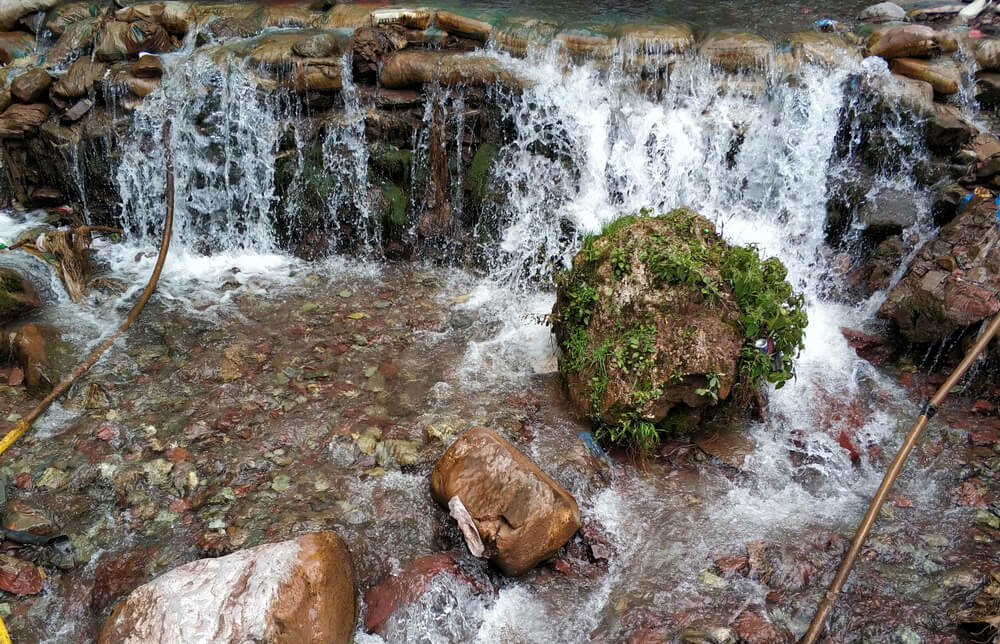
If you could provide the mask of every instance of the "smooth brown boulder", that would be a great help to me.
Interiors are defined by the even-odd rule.
[[[930,27],[922,25],[905,25],[890,27],[876,31],[868,38],[866,56],[878,56],[888,60],[904,57],[928,58],[952,50],[955,45],[955,38],[949,34],[940,34]]]
[[[161,642],[266,642],[270,644],[308,644],[346,643],[352,640],[357,622],[357,606],[350,552],[342,539],[333,533],[324,531],[307,534],[296,539],[243,550],[224,557],[197,560],[174,569],[135,590],[115,608],[100,634],[99,644]]]
[[[509,575],[523,574],[542,561],[550,557],[571,538],[580,527],[580,512],[574,499],[567,491],[512,445],[487,427],[476,427],[462,434],[449,448],[436,465],[431,475],[431,494],[437,502],[447,508],[451,499],[457,496],[472,518],[487,552],[502,571]]]
[[[44,99],[52,82],[52,77],[44,70],[39,68],[35,68],[15,78],[11,83],[11,90],[14,97],[19,101],[23,103],[35,103]]]
[[[706,58],[714,65],[729,71],[754,70],[766,69],[774,58],[775,50],[774,44],[762,37],[752,33],[718,33],[710,36],[703,41],[699,47],[699,53]]]
[[[3,0],[0,3],[0,31],[7,31],[13,29],[16,25],[19,19],[32,13],[39,11],[46,11],[60,4],[60,0]]]
[[[996,38],[983,38],[976,41],[975,48],[975,55],[976,61],[979,71],[992,72],[1000,71],[1000,39]]]
[[[0,139],[9,138],[24,138],[35,135],[41,125],[48,117],[51,109],[45,104],[14,104],[7,108],[0,116]]]
[[[912,58],[896,58],[891,61],[890,68],[893,73],[929,83],[937,94],[950,95],[958,92],[961,81],[961,73],[957,66],[951,61],[931,61]]]

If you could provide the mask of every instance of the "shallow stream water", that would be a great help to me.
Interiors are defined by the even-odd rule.
[[[12,606],[8,626],[43,642],[86,641],[110,607],[101,598],[110,575],[150,577],[183,562],[322,528],[338,531],[353,548],[361,592],[423,555],[450,550],[495,591],[478,593],[444,575],[389,625],[386,641],[560,642],[641,640],[641,633],[724,627],[748,609],[800,637],[839,560],[837,535],[850,535],[915,409],[889,374],[879,372],[852,352],[838,329],[864,325],[884,295],[851,306],[837,299],[837,271],[822,232],[830,179],[851,169],[834,151],[844,109],[864,100],[852,78],[887,73],[870,62],[833,71],[807,69],[794,84],[770,76],[748,93],[736,81],[724,92],[703,60],[682,61],[660,100],[638,91],[626,75],[583,65],[565,69],[554,52],[537,52],[526,62],[492,54],[534,83],[520,97],[497,97],[514,116],[518,137],[500,151],[495,177],[508,197],[493,214],[499,237],[483,272],[418,264],[385,264],[343,257],[308,264],[279,253],[269,225],[280,124],[301,117],[294,104],[258,100],[238,72],[228,75],[213,116],[226,126],[225,168],[205,167],[203,141],[194,125],[211,100],[197,89],[216,74],[204,51],[171,55],[168,83],[140,107],[117,180],[123,196],[127,243],[98,243],[97,256],[127,288],[121,297],[71,305],[41,264],[21,259],[51,302],[42,320],[56,321],[79,356],[122,317],[152,267],[162,200],[162,151],[148,151],[165,114],[174,119],[173,149],[180,193],[174,242],[157,295],[139,323],[4,461],[10,476],[54,466],[71,473],[67,489],[32,492],[76,544],[82,566],[51,575],[42,598]],[[810,325],[794,383],[770,393],[767,421],[746,426],[751,445],[742,467],[734,469],[688,442],[670,440],[648,457],[613,450],[609,464],[589,451],[579,435],[591,427],[567,407],[556,371],[556,346],[540,318],[552,308],[551,271],[571,258],[584,234],[643,206],[662,211],[688,204],[712,220],[730,243],[751,243],[787,264],[792,283],[806,295]],[[451,520],[429,497],[428,474],[437,458],[461,430],[485,424],[507,436],[577,498],[585,522],[609,541],[609,561],[545,565],[520,579],[505,579],[467,555]],[[880,642],[908,635],[885,617],[904,608],[913,628],[948,641],[941,576],[990,556],[990,548],[963,534],[974,511],[951,502],[965,452],[945,449],[958,439],[937,420],[898,484],[899,498],[880,523],[853,587],[856,592],[832,624],[836,639]],[[351,144],[358,124],[348,117],[330,147],[326,168],[349,185],[364,181],[367,161]],[[930,232],[928,198],[906,172],[877,179],[872,190],[905,189],[920,215],[915,236]],[[717,3],[699,8],[707,24],[740,11],[752,27],[768,23],[760,6]],[[768,574],[724,576],[718,558],[744,556],[767,553]],[[915,131],[894,132],[908,161],[924,154]],[[866,450],[855,463],[837,439],[846,427]],[[99,385],[108,402],[87,409],[84,401],[90,385]],[[32,225],[31,217],[2,216],[7,231]],[[537,149],[560,150],[573,164],[554,162]],[[207,257],[197,252],[207,236],[220,251]],[[616,5],[626,19],[643,9]],[[360,643],[382,639],[359,630]]]

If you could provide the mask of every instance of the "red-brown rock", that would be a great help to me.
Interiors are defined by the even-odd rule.
[[[46,96],[48,89],[52,83],[52,78],[44,69],[38,68],[34,68],[13,79],[10,86],[13,96],[19,101],[23,103],[34,103],[42,101]]]
[[[255,547],[215,559],[201,559],[179,567],[136,589],[116,607],[100,634],[100,644],[118,643],[219,641],[232,642],[255,641],[286,644],[301,643],[317,644],[350,642],[354,633],[357,616],[353,569],[347,545],[333,532],[316,532],[288,541]]]
[[[510,575],[522,574],[552,555],[574,535],[581,525],[578,505],[568,492],[513,446],[490,429],[478,427],[466,432],[451,445],[436,465],[431,475],[431,492],[436,501],[447,508],[451,498],[458,496],[471,516],[487,551],[501,570]]]
[[[39,128],[49,116],[50,112],[49,106],[45,104],[14,104],[7,108],[0,116],[0,139],[9,138],[25,138],[37,134]]]
[[[32,594],[37,594],[41,592],[43,584],[44,576],[40,568],[31,563],[6,555],[0,554],[0,589],[17,595]]]
[[[387,621],[397,610],[415,601],[427,591],[433,579],[439,575],[449,575],[461,581],[475,586],[476,591],[486,590],[460,569],[453,555],[446,553],[440,553],[416,559],[397,575],[390,575],[364,593],[365,610],[364,624],[367,631],[383,633]]]
[[[737,618],[733,626],[739,637],[739,641],[748,644],[773,644],[793,641],[790,637],[779,628],[755,612],[745,609]]]
[[[845,327],[841,327],[841,332],[847,341],[849,346],[854,349],[858,356],[876,366],[886,365],[895,355],[895,348],[890,341],[882,337],[866,333]]]

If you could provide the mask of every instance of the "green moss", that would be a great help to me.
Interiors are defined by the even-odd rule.
[[[408,220],[406,210],[406,198],[402,190],[397,186],[388,182],[383,182],[382,187],[382,192],[386,202],[386,206],[382,213],[385,221],[390,224],[399,227],[404,227],[408,225]]]
[[[491,143],[483,143],[478,149],[466,173],[465,184],[468,188],[473,199],[478,202],[483,200],[487,195],[491,185],[492,171],[499,149],[498,145]]]
[[[374,157],[374,161],[377,168],[383,172],[386,176],[394,178],[408,179],[410,174],[410,169],[412,162],[412,151],[408,149],[403,149],[392,147],[379,152]]]
[[[652,382],[649,376],[654,355],[656,327],[651,320],[630,320],[625,317],[616,324],[613,334],[597,346],[587,332],[598,296],[593,275],[603,261],[609,260],[613,277],[618,281],[632,273],[634,257],[644,264],[656,288],[681,284],[702,298],[720,298],[729,292],[739,308],[738,325],[745,342],[741,350],[741,381],[755,387],[765,380],[780,387],[794,376],[794,359],[802,347],[807,320],[802,296],[795,294],[786,279],[787,271],[777,258],[762,260],[755,246],[730,246],[717,235],[711,224],[689,209],[682,208],[652,218],[647,210],[609,222],[598,235],[588,235],[582,242],[580,256],[571,269],[555,277],[567,305],[554,324],[561,327],[563,368],[572,374],[593,369],[589,394],[592,417],[598,425],[595,433],[615,441],[631,442],[646,450],[654,445],[663,430],[689,426],[689,422],[658,427],[636,412],[662,395],[664,383]],[[609,382],[606,368],[611,364],[632,380],[632,407],[618,411],[602,409]],[[623,232],[646,218],[665,222],[670,232],[654,232],[640,242]],[[723,374],[714,371],[699,394],[717,399]],[[755,348],[754,343],[761,338],[771,338],[776,352],[768,356]],[[684,375],[676,371],[669,380],[683,381]],[[602,420],[610,416],[619,418],[612,426]],[[636,254],[634,244],[644,244]],[[690,335],[696,329],[684,329]]]

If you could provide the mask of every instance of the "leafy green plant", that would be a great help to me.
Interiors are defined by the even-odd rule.
[[[696,388],[695,393],[700,396],[710,396],[715,404],[718,402],[721,385],[721,379],[726,375],[713,370],[707,376],[707,385],[703,388]]]

